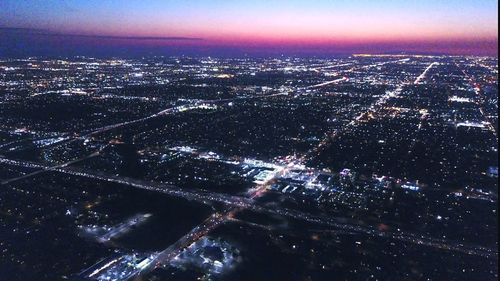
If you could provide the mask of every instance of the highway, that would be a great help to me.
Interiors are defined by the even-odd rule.
[[[16,181],[22,180],[48,171],[52,171],[74,164],[98,156],[107,145],[102,147],[97,151],[85,157],[74,160],[69,161],[64,163],[48,167],[40,164],[32,163],[22,167],[39,169],[35,171],[15,178],[11,178],[7,180],[0,182],[0,185],[4,185],[12,183]],[[7,162],[1,162],[7,164],[11,163],[14,165],[18,165],[16,160],[5,160]]]
[[[187,106],[184,105],[171,107],[163,110],[154,114],[141,118],[119,123],[114,124],[95,129],[87,133],[85,133],[79,138],[87,138],[99,134],[122,127],[128,126],[133,124],[140,123],[156,118],[167,115],[180,112],[184,110],[191,110],[199,108],[200,105],[205,104],[212,104],[225,103],[239,100],[261,98],[265,98],[285,95],[288,93],[279,93],[275,94],[262,96],[242,97],[238,97],[225,99],[201,100],[196,101],[193,105]]]
[[[101,242],[106,243],[113,239],[121,236],[131,230],[131,228],[135,227],[147,221],[147,219],[152,215],[148,214],[139,214],[130,218],[125,221],[114,226],[110,227],[110,230],[100,236],[97,237],[98,241]]]
[[[498,143],[498,133],[494,125],[493,126],[494,123],[492,119],[486,114],[485,109],[485,105],[484,103],[485,99],[484,94],[481,93],[480,89],[475,86],[477,84],[475,78],[467,73],[466,71],[457,64],[456,65],[461,71],[464,75],[466,80],[471,88],[472,89],[474,89],[474,91],[477,97],[477,101],[475,101],[475,103],[478,107],[484,119],[488,124],[488,128],[494,135]],[[486,67],[479,64],[476,61],[476,65],[480,66],[481,67]]]
[[[321,83],[307,87],[306,89],[311,89],[318,88],[334,84],[337,84],[348,80],[348,78],[347,77],[344,77],[337,79]]]
[[[86,139],[112,130],[148,121],[149,120],[183,111],[191,110],[199,108],[200,105],[205,104],[212,104],[225,103],[248,99],[252,99],[267,98],[286,95],[289,93],[280,92],[275,94],[257,96],[239,97],[223,99],[201,100],[196,101],[193,105],[187,106],[176,106],[165,109],[161,111],[145,117],[140,118],[122,122],[109,125],[97,128],[82,133],[72,137],[68,137],[66,140],[60,141],[50,145],[48,145],[44,148],[52,148],[57,147],[75,142],[79,140]],[[1,148],[18,143],[25,141],[27,139],[23,139],[14,141],[0,145],[0,149]]]
[[[189,232],[173,244],[163,251],[159,253],[155,260],[154,264],[156,267],[163,266],[167,266],[171,260],[177,256],[186,248],[200,239],[219,226],[227,221],[233,211],[229,209],[221,213],[218,212],[213,214],[204,221],[199,225],[194,228]]]
[[[157,113],[141,118],[119,123],[114,124],[90,130],[89,132],[84,132],[79,135],[73,136],[74,137],[69,137],[65,140],[55,143],[51,145],[47,145],[45,148],[52,148],[73,143],[79,140],[85,139],[111,130],[126,126],[143,122],[158,117],[176,112],[178,112],[178,107],[171,107],[173,108],[168,108]],[[14,144],[17,142],[25,141],[24,140],[20,140],[2,145],[1,144],[0,148],[10,145]]]
[[[418,76],[414,82],[414,84],[419,84],[421,83],[424,78],[425,80],[427,72],[435,66],[440,64],[437,62],[433,62],[428,66],[420,76]]]
[[[396,97],[400,95],[404,88],[408,83],[403,82],[392,91],[388,91],[383,95],[378,98],[367,110],[362,112],[358,115],[350,122],[345,125],[339,130],[335,130],[327,135],[317,146],[311,149],[301,157],[299,158],[299,162],[304,163],[316,156],[331,142],[342,132],[356,126],[359,122],[365,118],[370,114],[376,112],[383,107],[390,98]],[[422,79],[424,79],[428,71],[433,67],[439,63],[433,62],[426,68],[423,71],[416,79],[412,84],[419,84]],[[389,63],[407,62],[410,59],[403,59],[399,60],[365,66],[361,68],[369,68],[382,65]],[[356,70],[354,68],[348,71]]]
[[[233,219],[234,215],[242,210],[250,210],[255,212],[282,216],[315,224],[325,225],[346,233],[361,233],[369,236],[395,240],[442,250],[453,251],[486,258],[498,258],[497,250],[474,245],[466,245],[462,243],[404,231],[381,231],[375,226],[365,225],[352,219],[331,217],[322,215],[314,215],[300,211],[277,206],[269,207],[256,201],[256,199],[264,194],[269,186],[280,173],[265,183],[258,186],[246,196],[236,196],[202,190],[190,190],[171,185],[146,181],[75,168],[69,165],[100,154],[97,152],[84,158],[53,166],[48,166],[37,163],[0,158],[0,163],[17,166],[35,168],[39,170],[29,174],[2,182],[1,186],[7,184],[49,171],[119,184],[183,199],[209,205],[216,203],[224,205],[225,210],[213,214],[174,243],[157,255],[151,267],[146,268],[144,272],[150,271],[156,267],[165,266],[186,248],[221,225]],[[187,107],[172,107],[142,118],[106,126],[92,130],[76,138],[57,144],[59,145],[94,136],[115,129],[147,121],[162,116],[175,113],[185,109],[190,110],[203,103],[224,103],[243,99],[264,98],[289,94],[287,93],[279,93],[271,95],[255,97],[245,97],[217,100],[203,100]],[[354,127],[369,114],[378,111],[391,98],[399,95],[406,84],[404,82],[392,91],[388,92],[373,103],[366,111],[361,113],[341,129],[345,130]],[[340,131],[334,131],[314,149],[302,156],[301,161],[305,160],[325,147]],[[309,88],[317,88],[346,81],[346,77],[310,86]],[[413,83],[418,84],[425,78],[428,71],[438,63],[433,62],[416,79]],[[408,59],[375,64],[360,67],[364,69],[389,63],[408,61]],[[360,68],[353,68],[348,71],[353,71]]]
[[[257,212],[282,216],[313,223],[330,226],[342,230],[366,234],[372,236],[382,237],[435,248],[459,252],[488,258],[497,257],[497,250],[477,246],[471,246],[452,241],[444,240],[404,231],[392,232],[379,231],[375,226],[362,225],[356,221],[348,219],[314,215],[277,206],[268,207],[255,201],[274,179],[262,184],[246,197],[236,196],[202,190],[194,190],[184,189],[171,185],[156,183],[90,171],[86,171],[66,166],[62,167],[51,167],[25,161],[19,161],[0,158],[0,163],[5,164],[26,167],[37,167],[56,172],[130,186],[136,188],[164,194],[209,205],[215,202],[227,206],[228,211],[223,214],[216,213],[195,229],[186,235],[190,238],[183,241],[190,241],[201,234],[206,233],[230,218],[239,211],[245,209]],[[163,254],[162,257],[169,257],[171,254]]]
[[[134,124],[141,123],[162,116],[177,113],[183,111],[197,109],[202,104],[208,104],[225,103],[238,100],[261,98],[266,98],[286,95],[289,93],[281,93],[283,92],[274,94],[262,96],[244,97],[239,97],[226,99],[206,100],[199,100],[194,105],[188,106],[177,106],[165,109],[161,111],[146,117],[118,123],[94,129],[89,132],[83,132],[80,136],[74,137],[46,146],[45,148],[53,148],[72,143],[78,140],[84,139],[116,129]],[[44,172],[59,168],[68,166],[96,156],[98,156],[107,145],[102,147],[97,151],[87,156],[64,163],[55,165],[49,168],[43,165],[40,165],[36,163],[32,163],[30,168],[40,169],[33,172],[19,177],[13,178],[0,182],[0,185],[3,185],[34,176]],[[18,140],[1,145],[0,148],[8,146],[26,140]]]
[[[399,85],[395,90],[387,92],[374,102],[367,110],[360,113],[355,118],[345,125],[339,130],[335,130],[331,132],[315,147],[311,149],[300,157],[299,160],[300,163],[304,163],[316,156],[320,153],[322,149],[326,148],[329,143],[330,143],[342,132],[356,126],[366,117],[371,113],[375,113],[391,98],[396,97],[402,92],[403,88],[406,84],[402,83],[404,84]]]

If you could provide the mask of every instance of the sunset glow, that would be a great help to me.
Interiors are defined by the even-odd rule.
[[[325,0],[307,1],[302,0],[282,1],[277,0],[265,1],[224,1],[220,0],[170,1],[153,0],[141,1],[21,1],[5,0],[0,3],[0,28],[29,28],[57,34],[141,37],[186,37],[204,39],[193,42],[165,42],[158,40],[135,42],[98,42],[98,44],[120,44],[128,46],[178,46],[259,48],[270,47],[289,49],[300,48],[319,50],[323,52],[369,50],[378,51],[382,46],[390,44],[395,50],[398,46],[402,51],[493,54],[498,52],[497,35],[498,31],[497,2],[492,0],[480,1],[455,0],[451,1],[366,1],[329,1]]]

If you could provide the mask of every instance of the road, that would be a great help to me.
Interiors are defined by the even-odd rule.
[[[348,219],[314,215],[299,211],[276,206],[272,208],[257,202],[257,198],[263,195],[274,178],[256,188],[245,197],[217,193],[201,190],[187,190],[171,185],[156,183],[90,171],[68,167],[76,161],[54,166],[46,166],[36,163],[0,158],[0,163],[25,167],[37,168],[41,170],[30,174],[3,182],[5,184],[47,171],[51,171],[134,187],[152,192],[156,192],[205,204],[221,203],[227,207],[222,211],[213,214],[173,244],[158,254],[153,264],[155,267],[168,265],[170,261],[178,255],[187,247],[206,235],[219,226],[231,219],[241,210],[250,210],[256,212],[282,216],[311,223],[324,225],[350,233],[362,233],[372,237],[378,237],[396,240],[443,250],[453,251],[488,258],[498,258],[497,250],[473,245],[467,245],[454,241],[433,238],[424,235],[401,231],[380,231],[377,227],[364,225],[356,221]],[[69,142],[89,137],[119,128],[147,121],[154,118],[174,113],[179,111],[180,107],[172,107],[146,117],[102,127],[83,134],[79,137],[68,141]],[[367,111],[360,114],[342,128],[343,130],[355,126],[369,113],[375,112],[385,104],[387,100],[400,94],[406,84],[402,83],[393,92],[388,92],[372,104]],[[304,155],[301,159],[305,159],[320,150],[340,132],[336,131],[309,153]],[[222,103],[244,99],[247,97],[218,100],[211,100],[201,101],[198,103]],[[427,73],[436,63],[431,63],[413,83],[418,84],[425,78]],[[310,87],[315,88],[345,81],[347,77],[325,82]],[[348,70],[351,71],[359,69],[365,69],[393,62],[383,62]],[[272,95],[248,98],[272,97],[287,94],[286,92]],[[402,59],[394,62],[403,62],[409,59]],[[146,271],[154,269],[149,267]]]
[[[199,105],[204,104],[212,104],[232,102],[237,100],[266,98],[286,95],[289,93],[278,93],[269,95],[246,97],[239,97],[226,99],[206,100],[198,100],[195,104],[188,107],[182,106],[177,106],[165,109],[149,116],[124,122],[114,124],[94,129],[89,132],[85,132],[76,137],[69,137],[65,140],[46,146],[52,148],[72,143],[78,140],[85,139],[100,134],[119,128],[144,122],[159,117],[180,112],[182,110],[192,110],[198,108]],[[0,182],[0,185],[3,185],[27,178],[58,168],[68,166],[99,155],[106,146],[102,146],[98,151],[87,156],[64,163],[55,165],[49,168],[43,165],[38,166],[35,162],[31,168],[37,168],[37,171],[19,177],[13,178]],[[0,148],[23,141],[26,140],[19,140],[0,145]]]
[[[222,224],[226,222],[231,215],[234,210],[227,210],[222,213],[217,212],[213,214],[209,217],[203,222],[199,225],[194,228],[189,232],[173,244],[163,251],[159,253],[154,263],[156,267],[163,266],[167,266],[171,260],[177,256],[186,248],[197,241]]]
[[[437,62],[433,62],[428,66],[420,76],[418,76],[414,82],[414,84],[419,84],[426,78],[427,72],[435,66],[440,64]]]
[[[343,77],[341,78],[340,78],[333,80],[321,83],[307,87],[306,89],[311,89],[318,88],[334,84],[337,84],[348,80],[348,78],[347,77]]]
[[[350,219],[308,214],[301,211],[285,208],[277,206],[269,207],[258,202],[255,199],[262,195],[267,186],[273,182],[274,178],[261,185],[252,192],[246,197],[236,196],[202,190],[195,190],[183,189],[176,186],[150,182],[146,181],[91,171],[87,171],[66,166],[56,168],[48,166],[45,169],[56,172],[130,186],[136,188],[165,194],[176,197],[209,205],[215,202],[225,205],[228,211],[222,214],[218,213],[213,215],[209,218],[200,226],[194,229],[189,233],[207,233],[212,229],[221,223],[228,220],[238,212],[242,210],[250,210],[255,212],[282,216],[294,219],[328,226],[343,230],[366,234],[370,236],[374,236],[383,237],[426,246],[460,252],[489,258],[498,256],[496,250],[482,247],[462,244],[457,242],[434,238],[419,234],[401,231],[393,232],[387,232],[378,230],[376,226],[372,226],[362,225],[358,222]],[[43,165],[25,161],[18,161],[2,158],[0,158],[0,163],[5,164],[26,167],[32,167],[34,166],[44,168]],[[197,235],[192,235],[184,241],[191,241]],[[212,222],[214,215],[217,220]],[[164,254],[162,257],[171,256]],[[183,242],[177,245],[184,245]],[[169,252],[173,252],[172,248]]]
[[[456,63],[457,69],[458,67],[463,74],[471,89],[473,89],[477,97],[477,101],[475,102],[479,109],[484,119],[488,124],[488,129],[493,133],[495,137],[497,142],[499,141],[498,134],[497,130],[493,124],[494,123],[491,119],[486,113],[484,101],[485,101],[485,96],[477,86],[476,87],[477,83],[474,77],[470,75],[461,67],[457,64]],[[479,64],[477,63],[475,64],[481,67],[486,67]]]
[[[39,169],[31,173],[26,174],[18,177],[8,179],[1,182],[0,181],[0,185],[5,185],[21,180],[49,171],[54,171],[60,168],[63,168],[94,157],[98,156],[106,146],[103,146],[97,151],[85,157],[73,160],[60,164],[59,164],[52,166],[45,166],[40,164],[32,163],[25,166],[23,167],[34,168]],[[15,161],[12,161],[13,164],[18,161],[13,160]],[[6,161],[5,158],[4,161]]]
[[[335,138],[339,136],[341,132],[345,131],[359,124],[361,120],[362,120],[370,114],[372,114],[376,112],[384,106],[389,99],[396,97],[400,95],[404,88],[408,83],[403,82],[392,91],[388,91],[383,95],[373,102],[372,105],[358,115],[350,122],[345,125],[339,130],[335,130],[327,135],[318,145],[310,150],[301,157],[300,157],[298,162],[305,163],[320,153],[322,149],[326,148],[328,144],[332,142]],[[417,77],[413,84],[418,84],[423,79],[424,79],[428,71],[433,67],[439,63],[433,62]],[[410,59],[402,59],[394,61],[376,64],[365,66],[362,68],[369,68],[382,65],[389,63],[406,62]]]
[[[166,265],[185,248],[204,236],[220,225],[233,218],[236,213],[245,209],[257,212],[283,216],[316,224],[326,225],[339,230],[348,232],[363,233],[373,237],[381,237],[446,250],[459,252],[488,258],[497,257],[497,250],[476,246],[466,245],[453,241],[438,239],[404,231],[390,232],[380,231],[374,226],[367,226],[348,219],[314,215],[295,210],[279,207],[270,207],[257,203],[255,199],[264,194],[267,188],[274,179],[258,186],[245,197],[235,196],[199,190],[187,190],[175,186],[149,182],[113,175],[108,175],[97,172],[80,170],[66,166],[45,167],[37,163],[23,162],[0,158],[0,163],[22,166],[40,168],[45,171],[49,170],[57,172],[120,184],[194,201],[204,204],[220,203],[226,206],[225,211],[213,214],[192,230],[159,254],[153,264],[157,266]],[[403,83],[392,92],[388,92],[372,104],[368,111],[362,113],[347,124],[347,128],[354,126],[368,113],[376,111],[384,105],[387,100],[400,94],[404,86]],[[155,118],[162,115],[172,113],[175,109],[171,108],[144,118],[112,125],[93,131],[90,135],[101,133],[106,131]],[[434,64],[430,64],[419,77],[424,77],[427,72]],[[236,99],[228,99],[226,100],[217,100],[217,102],[228,102]],[[317,148],[321,148],[327,142],[322,142]],[[416,84],[422,79],[417,78]],[[284,95],[280,93],[272,96]],[[376,64],[364,67],[376,66]]]

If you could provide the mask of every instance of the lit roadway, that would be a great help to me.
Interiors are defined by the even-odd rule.
[[[75,137],[68,138],[67,140],[61,141],[45,147],[55,147],[64,145],[72,143],[79,140],[84,139],[98,135],[115,129],[125,127],[130,125],[142,123],[156,118],[172,114],[178,113],[182,111],[197,109],[199,105],[206,104],[214,104],[231,102],[240,100],[251,99],[266,98],[286,95],[289,93],[283,92],[274,94],[258,96],[242,97],[229,98],[225,99],[205,100],[197,100],[194,104],[190,105],[186,105],[176,106],[165,109],[161,111],[148,116],[128,121],[113,124],[93,129],[87,132],[83,132],[82,134]],[[16,143],[21,141],[16,141],[1,145],[0,148],[9,145]]]
[[[175,186],[159,184],[147,183],[128,178],[121,178],[117,176],[88,172],[69,168],[69,165],[97,156],[106,146],[99,150],[85,157],[53,166],[49,166],[32,162],[13,160],[7,159],[0,157],[0,163],[36,169],[34,172],[1,182],[0,185],[4,185],[49,171],[57,172],[127,185],[137,188],[145,189],[150,191],[159,192],[172,196],[179,197],[207,204],[214,202],[221,203],[235,208],[229,209],[224,214],[216,213],[211,216],[200,225],[181,238],[175,243],[163,251],[158,254],[152,264],[156,265],[165,264],[180,253],[185,248],[207,234],[219,225],[229,219],[241,208],[247,208],[251,207],[252,201],[246,202],[244,198],[200,191],[194,192],[184,190]],[[208,104],[225,103],[238,100],[274,97],[277,96],[288,95],[287,91],[263,96],[239,97],[226,99],[208,100],[201,100],[190,106],[178,106],[166,109],[146,117],[97,128],[78,137],[69,139],[50,146],[55,147],[74,142],[79,139],[86,138],[119,128],[147,121],[162,116],[187,110],[196,109],[199,104]],[[262,189],[257,189],[255,193],[250,197],[252,198],[261,193]],[[149,267],[143,271],[151,270],[153,268]]]
[[[352,72],[354,71],[370,69],[370,68],[375,67],[381,66],[392,63],[397,63],[410,61],[408,60],[410,59],[407,58],[403,59],[391,61],[380,62],[372,64],[360,66],[355,66],[345,71],[346,72]],[[349,80],[348,77],[345,76],[340,78],[332,80],[309,86],[302,89],[311,89],[320,88],[326,86],[340,83]],[[324,67],[321,68],[322,70],[329,69],[337,67],[345,66],[349,66],[353,64],[352,63],[348,63],[346,64],[342,64]],[[345,72],[341,71],[339,72]]]
[[[477,86],[477,83],[474,77],[470,75],[462,68],[457,64],[455,65],[461,70],[470,86],[474,91],[477,97],[477,101],[474,103],[478,106],[480,111],[483,116],[483,117],[488,124],[488,129],[493,133],[495,137],[497,142],[498,142],[498,133],[494,125],[493,126],[493,121],[489,118],[485,111],[484,106],[484,102],[485,98],[483,93],[481,91]],[[484,67],[486,67],[481,65],[476,62],[474,62],[478,65]]]
[[[233,211],[232,210],[228,210],[221,213],[218,212],[213,214],[204,221],[199,225],[194,228],[188,233],[182,237],[173,244],[163,251],[159,253],[156,257],[155,262],[151,264],[157,267],[164,266],[168,266],[169,262],[181,253],[184,249],[188,247],[200,239],[205,236],[213,230],[227,221],[232,215]],[[145,270],[151,270],[151,268]]]
[[[414,82],[414,84],[420,84],[426,77],[427,72],[435,66],[440,64],[437,62],[433,62],[428,66],[420,76],[418,76]]]
[[[248,202],[248,204],[238,204],[235,206],[231,204],[227,204],[228,206],[221,212],[214,213],[203,222],[166,249],[157,255],[154,263],[156,267],[163,266],[168,266],[171,260],[180,254],[184,249],[203,237],[222,224],[230,220],[233,220],[236,213],[246,208],[258,211],[259,207],[253,205],[254,201],[252,200],[262,195],[273,180],[272,179],[258,186],[247,194],[248,199],[244,199],[243,197],[230,196],[233,198],[238,198]],[[286,170],[282,170],[277,173],[277,175],[282,175]],[[148,268],[144,271],[152,270],[152,268]],[[231,200],[227,200],[226,202],[231,202]]]
[[[115,176],[89,172],[69,168],[68,166],[99,155],[106,146],[103,146],[101,149],[87,156],[61,164],[50,166],[36,163],[6,159],[0,157],[0,163],[30,168],[38,170],[31,173],[0,182],[0,185],[5,185],[49,171],[57,172],[79,176],[126,185],[155,192],[160,192],[171,196],[184,198],[190,200],[208,204],[216,202],[236,208],[229,209],[224,214],[216,213],[211,216],[200,225],[195,228],[172,245],[158,254],[152,264],[156,265],[163,264],[167,264],[171,259],[179,254],[182,250],[207,234],[219,225],[232,217],[235,212],[240,208],[248,208],[252,206],[252,202],[244,198],[200,191],[195,192],[184,190],[175,186],[159,184],[148,183],[128,178],[122,178]],[[77,137],[68,139],[46,147],[53,147],[60,146],[116,129],[143,122],[163,116],[197,108],[201,104],[210,104],[225,103],[239,100],[265,98],[285,95],[289,94],[285,92],[262,96],[240,97],[226,99],[208,100],[202,100],[198,101],[192,105],[171,107],[154,114],[141,118],[114,124],[91,130],[90,132],[86,132]],[[149,266],[144,271],[152,270]],[[12,144],[9,143],[1,147]]]
[[[59,168],[63,168],[76,163],[98,156],[108,145],[102,147],[97,151],[85,157],[70,161],[60,164],[52,166],[45,166],[40,164],[32,163],[27,164],[22,166],[29,168],[37,169],[36,171],[14,178],[13,178],[0,182],[0,185],[4,185],[9,184],[13,182],[21,180],[43,173],[47,171],[53,171]],[[9,164],[18,165],[17,161],[13,160],[1,159],[0,162]]]
[[[318,88],[334,84],[337,84],[348,80],[347,76],[333,80],[329,81],[314,85],[308,87],[305,89],[311,89]]]
[[[299,158],[299,162],[303,163],[316,156],[343,131],[345,131],[357,125],[368,116],[376,112],[385,105],[388,100],[392,98],[396,97],[400,95],[404,87],[408,84],[403,82],[397,87],[392,91],[388,91],[374,102],[367,110],[362,112],[357,116],[350,122],[345,125],[339,130],[334,130],[316,146]],[[433,62],[428,66],[424,70],[416,79],[412,84],[418,84],[425,78],[427,73],[430,69],[438,64],[437,62]],[[406,62],[410,59],[402,59],[400,60],[378,63],[360,67],[360,68],[365,69],[378,66],[384,65],[388,63],[397,63]],[[356,68],[352,68],[350,71],[356,70]],[[312,87],[316,87],[319,85],[314,85]]]
[[[46,171],[51,171],[120,184],[194,201],[205,204],[220,203],[226,206],[224,211],[215,213],[163,251],[158,254],[151,265],[155,267],[168,265],[171,260],[177,256],[186,248],[225,222],[232,219],[237,212],[246,209],[257,212],[283,216],[312,223],[327,225],[342,231],[362,233],[375,237],[381,237],[446,250],[454,251],[489,258],[495,258],[499,255],[496,250],[478,246],[465,245],[459,242],[433,238],[418,234],[402,231],[392,232],[379,230],[372,226],[362,225],[354,220],[314,215],[295,210],[274,206],[270,208],[259,203],[254,200],[265,193],[266,189],[277,177],[286,172],[286,168],[278,173],[274,178],[258,186],[244,197],[211,192],[203,190],[189,190],[180,188],[176,186],[150,182],[91,171],[87,171],[69,167],[74,161],[52,167],[30,162],[0,158],[0,163],[25,167],[36,168],[41,170],[18,178],[5,181],[4,184]],[[80,137],[88,137],[118,128],[146,121],[161,116],[179,112],[180,107],[173,107],[143,118],[103,127],[84,134]],[[354,126],[368,114],[377,111],[390,98],[400,94],[405,84],[403,83],[392,92],[388,92],[373,104],[367,111],[362,113],[343,128]],[[304,159],[320,149],[330,140],[338,134],[337,130],[313,150],[302,157]],[[352,68],[348,71],[368,68],[394,62],[405,62],[409,59],[374,64],[356,68]],[[347,77],[311,86],[313,88],[320,87],[345,81]],[[431,63],[415,81],[414,84],[418,84],[436,63]],[[213,103],[234,101],[242,98],[220,100],[200,101],[200,103]],[[268,97],[288,94],[279,92],[278,94],[261,97]],[[154,267],[148,267],[143,272],[151,271]],[[78,138],[65,142],[66,143],[76,141]]]
[[[111,125],[106,126],[92,130],[91,132],[85,133],[80,138],[85,138],[90,137],[94,135],[100,134],[114,129],[138,123],[141,123],[152,119],[171,114],[180,112],[184,108],[189,110],[196,109],[198,105],[203,104],[211,104],[224,103],[239,100],[245,99],[249,99],[263,97],[270,97],[284,95],[287,93],[280,93],[271,95],[250,97],[240,97],[224,99],[208,100],[199,100],[194,104],[190,106],[177,106],[165,109],[157,113],[145,117]]]
[[[150,215],[146,215],[140,214],[127,219],[126,221],[119,224],[110,228],[112,229],[107,231],[107,232],[100,236],[98,238],[99,241],[104,243],[108,242],[112,239],[120,236],[124,234],[128,231],[133,227],[142,224],[146,221],[149,216]]]
[[[458,242],[441,239],[437,239],[404,231],[392,232],[381,231],[374,227],[362,225],[356,222],[347,223],[345,219],[341,221],[336,218],[321,216],[317,216],[294,210],[278,207],[269,208],[256,203],[253,199],[257,198],[263,194],[268,186],[274,179],[272,179],[267,182],[259,186],[248,194],[248,199],[239,197],[217,194],[210,195],[211,199],[218,198],[217,202],[221,202],[233,207],[221,213],[216,213],[211,216],[160,254],[156,261],[156,266],[166,265],[187,247],[226,221],[233,218],[234,214],[243,209],[249,209],[257,212],[280,215],[309,222],[327,225],[346,232],[360,232],[372,236],[393,239],[416,244],[440,249],[453,251],[490,258],[496,258],[498,253],[493,249],[477,246],[469,246]],[[388,92],[374,103],[367,111],[362,113],[347,125],[347,127],[354,126],[368,114],[375,112],[385,104],[388,99],[400,95],[405,84],[403,83],[392,92]],[[432,62],[412,84],[418,84],[425,78],[428,71],[439,63]],[[338,83],[345,81],[346,77],[339,79],[311,86],[308,88],[316,88]],[[380,64],[365,66],[362,68],[369,68]],[[319,148],[325,145],[327,141],[320,143]],[[277,174],[275,178],[286,171],[286,169]],[[406,62],[407,59],[395,61],[396,62]],[[334,132],[334,136],[339,132]],[[317,152],[317,148],[313,151]]]
[[[186,247],[225,221],[229,219],[237,212],[243,209],[247,209],[257,212],[283,216],[314,223],[326,225],[342,230],[362,233],[372,236],[383,237],[426,246],[490,258],[498,256],[496,250],[478,246],[465,245],[458,242],[439,239],[404,231],[392,232],[379,231],[376,227],[362,225],[356,221],[343,218],[342,219],[331,217],[314,215],[299,211],[275,206],[271,208],[254,201],[272,181],[267,182],[256,189],[247,197],[236,196],[202,190],[190,190],[170,185],[145,181],[68,167],[51,167],[24,161],[20,161],[0,158],[0,163],[5,164],[25,167],[38,168],[66,174],[130,186],[132,187],[165,194],[205,204],[220,203],[228,207],[226,212],[214,214],[176,243],[174,247],[170,247],[161,253],[157,261],[163,264],[178,252],[180,248]]]

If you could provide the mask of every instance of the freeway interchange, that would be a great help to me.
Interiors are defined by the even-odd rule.
[[[467,245],[458,241],[431,237],[425,234],[410,232],[402,230],[380,230],[376,226],[364,224],[353,219],[323,215],[316,215],[306,212],[275,205],[271,207],[256,200],[265,193],[273,182],[281,177],[282,173],[277,173],[271,178],[260,184],[245,196],[238,196],[198,189],[186,189],[173,185],[154,182],[95,171],[76,168],[70,165],[99,155],[100,151],[96,151],[88,156],[58,165],[51,166],[33,162],[9,159],[0,157],[0,164],[16,166],[34,169],[34,172],[4,181],[0,185],[6,186],[20,180],[46,172],[53,172],[126,186],[150,192],[158,193],[173,197],[210,205],[216,204],[224,206],[223,210],[213,214],[193,229],[167,248],[155,255],[154,260],[144,271],[148,271],[160,266],[166,266],[187,247],[208,234],[213,230],[232,219],[239,211],[246,210],[258,213],[280,216],[313,224],[321,225],[348,233],[358,233],[373,237],[400,241],[405,243],[448,251],[452,251],[490,259],[496,259],[499,253],[494,249],[473,245]],[[335,139],[339,132],[351,129],[363,121],[367,114],[377,112],[391,98],[399,96],[405,87],[410,84],[417,85],[426,80],[430,70],[439,64],[433,61],[424,70],[413,82],[401,82],[391,90],[382,95],[365,111],[360,113],[338,130],[332,132],[314,148],[299,158],[299,163],[304,163]],[[214,100],[199,100],[189,105],[176,106],[142,118],[110,125],[95,129],[51,145],[57,146],[92,137],[109,131],[136,124],[143,123],[158,117],[194,109],[210,104],[226,103],[241,99],[269,97],[289,94],[284,91],[273,95]],[[319,88],[349,80],[346,75],[341,78],[314,85],[308,88]],[[386,62],[365,66],[359,69],[364,69],[390,63]],[[408,60],[399,60],[391,62],[405,62]],[[348,72],[357,69],[352,67]]]
[[[495,258],[497,254],[496,250],[478,246],[472,246],[457,242],[434,238],[423,235],[402,231],[392,232],[379,230],[373,226],[362,225],[357,222],[348,219],[314,215],[299,211],[281,207],[268,207],[255,200],[257,194],[261,194],[262,189],[266,189],[270,181],[261,185],[250,197],[244,197],[231,195],[203,190],[190,190],[171,185],[146,181],[91,171],[65,166],[53,167],[31,162],[0,158],[0,163],[15,166],[41,169],[41,171],[49,171],[114,183],[163,194],[204,204],[219,203],[231,209],[222,215],[217,213],[210,217],[186,236],[192,239],[180,238],[184,241],[192,241],[194,237],[201,237],[224,221],[228,219],[236,212],[244,209],[262,213],[282,216],[311,223],[319,224],[338,229],[391,239],[446,250],[454,251],[489,258]],[[167,260],[173,256],[170,254],[163,254],[161,260]],[[178,252],[171,249],[165,252]],[[186,242],[180,244],[185,246]]]

